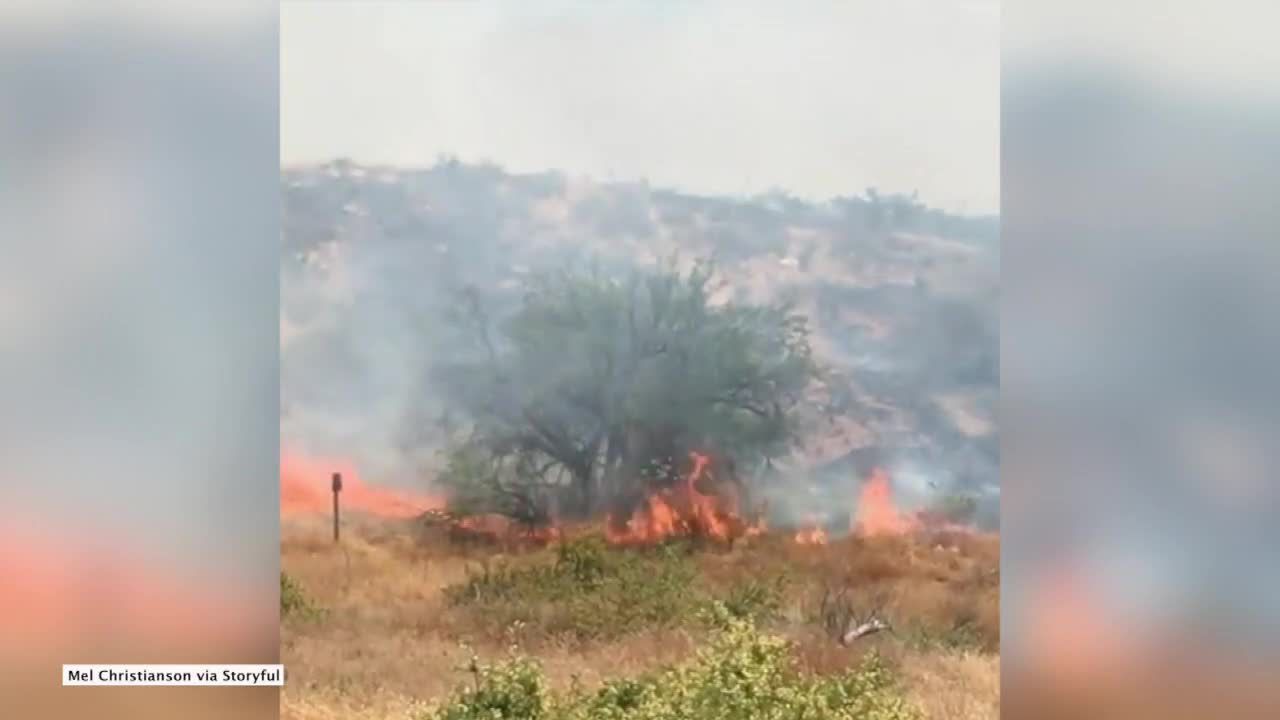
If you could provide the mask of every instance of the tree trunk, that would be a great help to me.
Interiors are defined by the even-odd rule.
[[[602,479],[602,497],[603,505],[610,510],[616,509],[623,481],[622,475],[625,452],[625,440],[623,434],[616,429],[610,432],[606,441],[605,460],[601,473]]]
[[[575,515],[577,519],[585,519],[590,518],[594,508],[594,486],[591,465],[577,462],[570,467],[572,482],[576,492]]]
[[[582,514],[584,518],[588,518],[592,517],[595,511],[596,499],[596,491],[593,472],[589,466],[582,471],[581,488],[582,486]]]

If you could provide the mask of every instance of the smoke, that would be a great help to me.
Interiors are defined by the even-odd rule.
[[[501,174],[483,167],[465,167],[446,162],[427,172],[376,176],[344,162],[313,172],[286,175],[284,199],[285,231],[281,286],[282,442],[310,454],[351,458],[374,482],[416,487],[432,466],[443,437],[431,427],[445,419],[445,408],[427,381],[429,367],[462,352],[461,340],[445,320],[460,289],[473,286],[500,305],[511,298],[516,268],[504,260],[506,242],[519,231],[502,226],[511,213],[506,204],[531,205],[526,199],[503,198]]]
[[[370,483],[426,489],[442,463],[439,452],[465,419],[451,401],[448,375],[435,371],[479,352],[474,336],[456,323],[461,293],[475,297],[493,323],[518,306],[524,279],[539,271],[587,261],[610,273],[653,264],[677,254],[685,265],[696,258],[713,258],[728,299],[757,303],[789,299],[809,318],[815,352],[828,372],[819,398],[808,406],[800,448],[771,471],[785,478],[775,500],[794,518],[857,498],[859,485],[878,466],[889,471],[896,500],[907,510],[922,508],[949,494],[976,498],[989,520],[995,516],[999,492],[999,437],[997,428],[999,256],[997,219],[948,215],[906,197],[868,193],[820,203],[801,201],[779,191],[755,197],[699,197],[637,183],[598,183],[557,173],[522,175],[445,158],[432,167],[412,170],[361,166],[345,161],[285,171],[281,293],[282,443],[302,453],[350,460]]]

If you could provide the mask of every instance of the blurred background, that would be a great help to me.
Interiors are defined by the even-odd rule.
[[[276,688],[60,688],[61,663],[265,663],[278,657],[277,323],[278,153],[277,27],[275,3],[9,2],[0,13],[0,258],[0,661],[0,717],[72,717],[91,710],[95,717],[275,717],[278,705]]]
[[[1008,4],[1003,12],[1002,180],[1004,287],[1001,345],[1004,461],[1002,625],[1004,711],[1011,717],[1276,717],[1277,691],[1269,688],[1280,648],[1280,567],[1274,362],[1280,340],[1272,313],[1277,303],[1276,184],[1280,101],[1274,79],[1280,54],[1265,31],[1279,19],[1274,4],[1249,2],[1034,3]]]

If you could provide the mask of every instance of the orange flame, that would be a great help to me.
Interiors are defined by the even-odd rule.
[[[909,513],[900,510],[895,503],[889,473],[877,467],[862,487],[850,523],[850,532],[864,536],[893,535],[922,532],[937,532],[967,534],[975,532],[973,527],[951,521],[941,512],[927,509]]]
[[[796,544],[805,545],[825,545],[828,541],[828,536],[826,530],[815,519],[810,519],[806,526],[796,532],[793,539]]]
[[[505,516],[493,514],[463,516],[452,523],[451,536],[457,540],[476,540],[488,543],[526,544],[532,546],[543,546],[562,539],[563,535],[562,529],[554,525],[530,527],[519,523]]]
[[[889,474],[881,468],[875,468],[870,477],[862,486],[851,523],[850,532],[866,536],[902,534],[918,529],[920,525],[918,518],[902,513],[895,504]]]
[[[697,483],[706,476],[710,461],[709,456],[696,452],[690,452],[693,467],[683,483],[675,487],[655,492],[621,525],[612,515],[607,518],[605,526],[606,539],[613,544],[649,544],[673,537],[699,537],[725,541],[738,537],[757,535],[765,531],[762,523],[748,525],[734,511],[724,508],[716,496],[698,491]]]
[[[331,479],[334,472],[341,473],[343,486],[340,495],[342,508],[373,515],[395,518],[410,518],[432,509],[443,509],[446,502],[441,498],[425,494],[387,488],[371,487],[362,481],[353,463],[347,461],[308,457],[288,450],[281,452],[281,516],[328,513],[332,506]]]

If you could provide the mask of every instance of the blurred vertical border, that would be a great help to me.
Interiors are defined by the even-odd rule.
[[[272,2],[17,2],[0,9],[0,288],[0,717],[190,718],[273,717],[279,713],[277,688],[60,688],[61,663],[259,663],[278,659],[278,7]]]
[[[1280,202],[1280,45],[1274,42],[1280,5],[1266,2],[1154,0],[1119,3],[1006,3],[1003,9],[1002,132],[1002,410],[1004,471],[1002,604],[1003,708],[1008,718],[1280,718],[1280,496],[1278,457],[1280,308]]]

